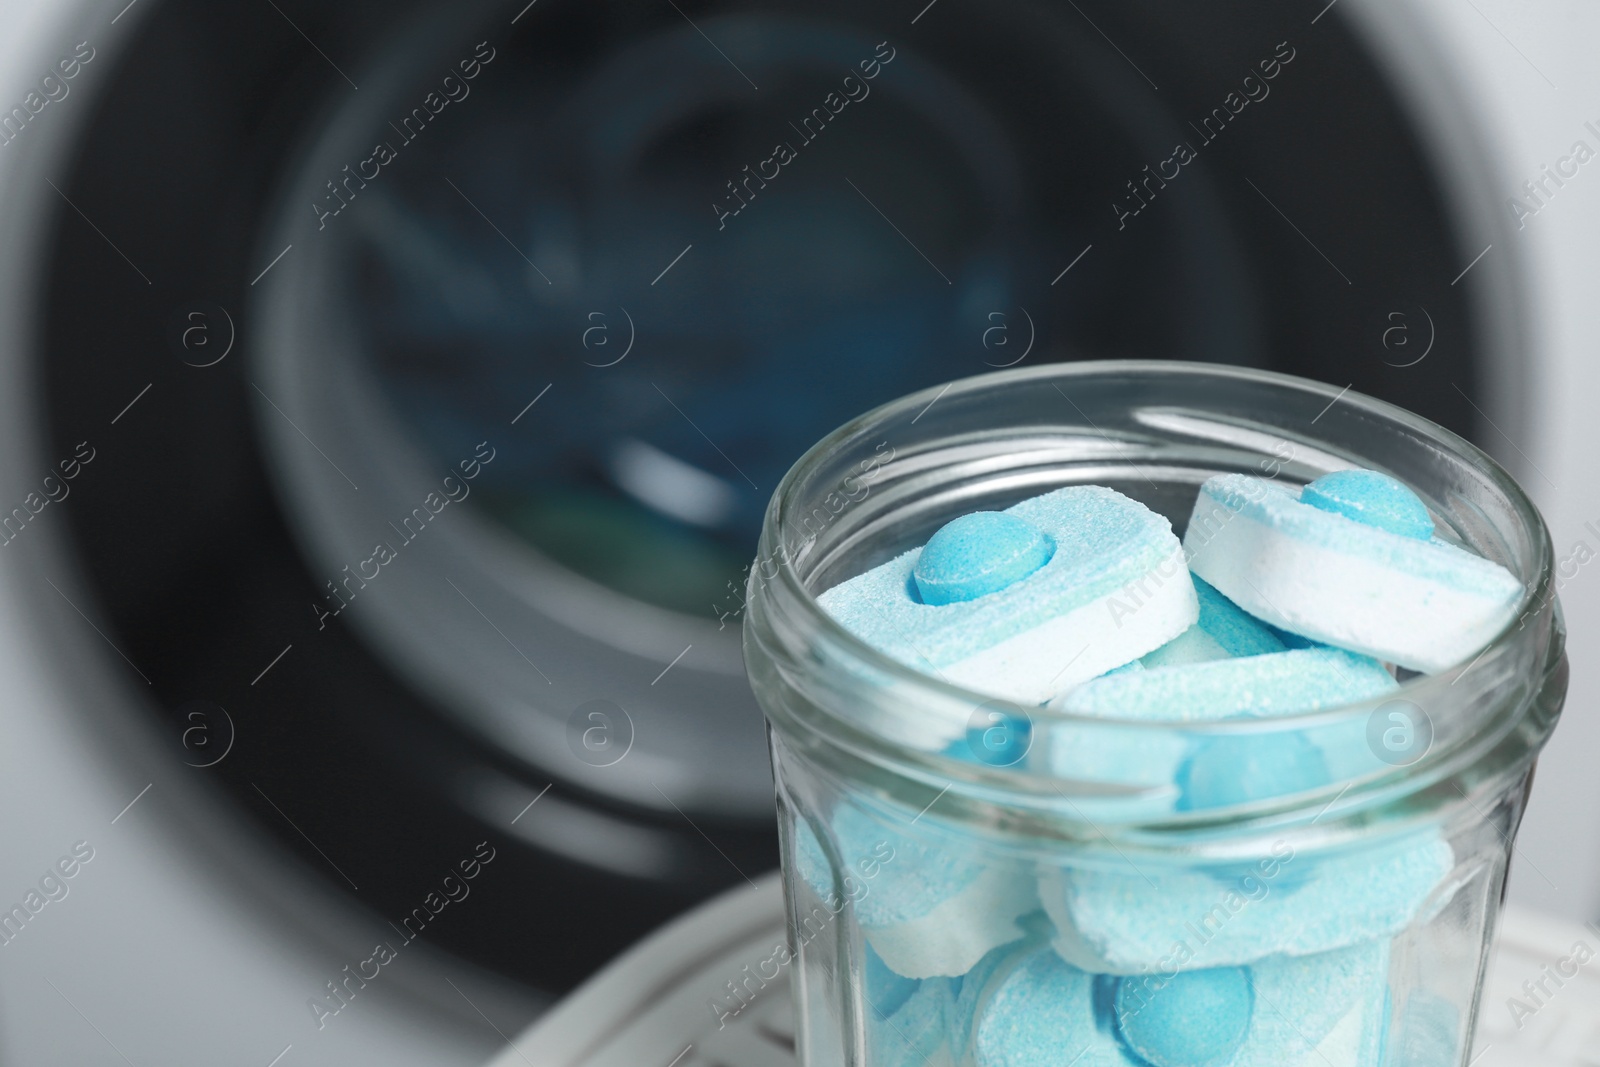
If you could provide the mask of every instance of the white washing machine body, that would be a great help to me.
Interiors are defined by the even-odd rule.
[[[62,532],[64,506],[43,506],[32,529],[0,551],[0,676],[7,680],[0,741],[0,905],[24,907],[0,943],[0,1060],[10,1063],[466,1064],[484,1062],[548,1005],[526,988],[400,934],[360,905],[360,886],[345,894],[282,856],[123,712],[142,695],[136,667],[103,629]],[[1465,248],[1458,279],[1485,320],[1496,360],[1480,368],[1478,440],[1518,475],[1544,508],[1564,568],[1562,592],[1575,668],[1566,719],[1544,759],[1513,870],[1512,899],[1574,919],[1600,916],[1600,779],[1587,765],[1600,746],[1600,725],[1586,714],[1598,691],[1585,654],[1600,641],[1600,580],[1586,562],[1600,551],[1600,472],[1590,460],[1591,398],[1600,387],[1600,363],[1590,353],[1600,314],[1590,292],[1600,272],[1592,235],[1600,232],[1600,179],[1571,161],[1575,141],[1599,147],[1600,74],[1582,49],[1600,36],[1600,14],[1574,2],[1525,7],[1502,0],[1466,5],[1429,0],[1396,5],[1340,0],[1305,6],[1306,35],[1323,19],[1349,19],[1383,63],[1432,155]],[[57,213],[79,210],[53,181],[70,163],[91,107],[136,26],[160,1],[5,0],[0,5],[0,112],[22,105],[66,56],[78,69],[0,152],[0,502],[38,500],[43,477],[74,457],[54,454],[42,422],[37,354],[45,241]],[[112,454],[119,430],[149,398],[136,389],[108,408],[87,449]],[[403,949],[367,980],[375,945],[400,940]]]
[[[7,909],[44,901],[24,924],[12,920],[0,950],[0,1061],[18,1064],[477,1064],[503,1043],[495,1027],[514,1033],[547,1005],[526,991],[419,943],[407,946],[385,922],[263,852],[257,831],[216,817],[215,802],[199,779],[176,773],[142,731],[124,731],[101,711],[129,700],[118,652],[108,644],[59,657],[62,641],[99,640],[60,540],[45,535],[0,560],[0,672],[10,681],[1,758],[4,891]],[[0,45],[0,82],[18,107],[63,58],[94,55],[0,156],[0,233],[4,234],[5,371],[0,396],[9,430],[1,479],[19,502],[56,463],[40,449],[36,375],[28,363],[38,292],[25,261],[39,254],[53,178],[86,117],[87,105],[140,9],[7,0],[0,13],[9,29]],[[400,943],[403,952],[370,983],[351,982],[381,942]],[[349,996],[347,1008],[318,1016],[307,1001],[328,1000],[331,981]],[[115,438],[117,412],[108,412],[98,448]]]

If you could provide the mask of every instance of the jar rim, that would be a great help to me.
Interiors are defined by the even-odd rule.
[[[771,564],[771,575],[751,571],[746,622],[747,660],[755,653],[777,657],[781,669],[792,675],[808,669],[799,650],[762,632],[776,612],[827,643],[830,654],[845,656],[875,677],[886,679],[910,701],[964,702],[971,705],[1004,700],[995,694],[966,688],[898,660],[851,633],[822,607],[781,538],[808,477],[850,444],[910,415],[913,423],[937,403],[1022,384],[1047,381],[1063,385],[1097,378],[1158,379],[1188,378],[1266,386],[1349,406],[1366,418],[1403,430],[1469,467],[1488,482],[1508,507],[1532,554],[1523,567],[1523,593],[1512,619],[1470,659],[1436,673],[1405,679],[1398,688],[1372,700],[1263,719],[1225,719],[1200,722],[1148,721],[1028,707],[1029,721],[1151,734],[1177,731],[1187,735],[1235,736],[1267,730],[1307,729],[1373,713],[1372,709],[1397,699],[1436,707],[1469,692],[1456,687],[1463,678],[1529,655],[1527,628],[1547,632],[1555,625],[1553,548],[1542,516],[1514,478],[1492,457],[1454,432],[1395,405],[1355,391],[1276,372],[1220,364],[1151,360],[1100,360],[1007,369],[932,386],[871,409],[828,434],[797,460],[776,488],[766,511],[759,560]],[[1453,754],[1446,748],[1400,769],[1412,777],[1445,761]],[[917,761],[930,755],[880,737],[890,748],[877,754],[894,760],[894,749]],[[990,785],[1002,781],[991,773],[980,775]]]

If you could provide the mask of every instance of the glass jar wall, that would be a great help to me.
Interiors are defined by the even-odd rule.
[[[1533,761],[1558,717],[1566,676],[1545,528],[1524,494],[1489,458],[1449,432],[1381,402],[1283,376],[1219,367],[1104,362],[998,374],[911,396],[856,419],[816,446],[788,475],[770,506],[750,589],[746,660],[770,724],[803,1062],[810,1064],[1122,1064],[1182,1067],[1265,1064],[1454,1065],[1468,1062],[1478,990]],[[1267,720],[1144,722],[1089,718],[996,700],[911,669],[852,637],[816,605],[815,594],[926,541],[948,518],[1075,484],[1108,485],[1168,516],[1181,534],[1200,482],[1216,472],[1247,472],[1298,484],[1353,465],[1383,470],[1413,486],[1432,512],[1439,534],[1509,568],[1526,590],[1516,620],[1473,659],[1431,676],[1400,671],[1400,688],[1361,704]]]

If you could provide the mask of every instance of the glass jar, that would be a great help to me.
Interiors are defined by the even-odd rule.
[[[1534,761],[1558,718],[1567,680],[1548,534],[1530,500],[1493,460],[1449,431],[1380,401],[1288,376],[1190,363],[1096,362],[1000,372],[911,395],[861,416],[817,444],[789,472],[772,499],[749,585],[745,659],[768,722],[779,812],[801,1063],[812,1065],[1275,1067],[1460,1067],[1468,1062],[1482,976]],[[1439,535],[1506,566],[1526,588],[1517,618],[1472,660],[1431,676],[1399,672],[1402,686],[1381,700],[1281,718],[1185,723],[1111,720],[1014,705],[912,669],[854,637],[817,606],[816,594],[924,542],[948,519],[1075,484],[1107,485],[1169,517],[1180,536],[1202,480],[1221,472],[1245,472],[1294,484],[1349,466],[1385,470],[1413,487],[1434,514]]]

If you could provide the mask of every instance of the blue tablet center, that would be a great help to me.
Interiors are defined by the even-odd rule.
[[[1304,487],[1300,499],[1302,503],[1402,536],[1422,540],[1430,538],[1434,529],[1434,523],[1425,505],[1412,490],[1399,480],[1372,470],[1345,470],[1324,475]]]
[[[923,604],[938,605],[967,601],[1005,589],[1042,568],[1053,555],[1055,544],[1046,533],[1016,515],[982,510],[956,518],[938,530],[921,551],[914,568],[914,578]]]

